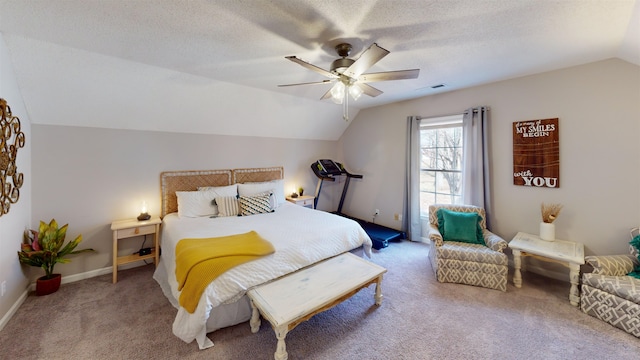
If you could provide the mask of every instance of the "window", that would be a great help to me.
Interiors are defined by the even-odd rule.
[[[462,186],[463,131],[462,124],[463,114],[451,116],[425,119],[420,122],[420,207],[422,216],[428,216],[428,206],[436,203],[455,204],[461,202]]]

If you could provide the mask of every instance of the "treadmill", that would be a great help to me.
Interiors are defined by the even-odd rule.
[[[364,176],[349,173],[341,163],[335,162],[329,159],[321,159],[311,164],[311,169],[318,178],[318,182],[316,187],[314,203],[314,208],[317,208],[317,204],[322,187],[324,181],[330,181],[335,182],[337,176],[346,176],[345,182],[337,211],[332,213],[357,221],[369,236],[373,243],[373,248],[377,250],[387,247],[390,241],[405,239],[407,235],[403,232],[359,219],[351,217],[342,213],[342,209],[351,178],[362,179]]]

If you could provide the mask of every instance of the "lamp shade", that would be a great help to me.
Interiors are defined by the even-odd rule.
[[[331,90],[331,97],[334,103],[338,104],[342,104],[344,99],[345,93],[345,85],[341,81],[337,81],[334,85]]]
[[[357,84],[352,84],[349,88],[349,93],[354,100],[358,100],[358,98],[362,95],[363,91],[361,87]]]

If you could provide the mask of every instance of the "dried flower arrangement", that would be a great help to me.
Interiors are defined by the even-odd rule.
[[[548,204],[542,203],[541,205],[541,209],[542,219],[544,223],[553,223],[557,218],[563,206],[564,205],[558,204]]]

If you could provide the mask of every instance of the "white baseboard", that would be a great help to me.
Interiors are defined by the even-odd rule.
[[[89,271],[83,273],[66,276],[62,277],[61,283],[64,284],[74,282],[91,278],[112,273],[112,266],[103,268]]]
[[[12,317],[18,310],[20,306],[24,303],[28,295],[29,290],[25,289],[24,291],[18,299],[12,306],[9,310],[0,320],[0,331],[3,331],[2,330]]]
[[[66,276],[62,276],[61,283],[62,284],[70,283],[87,279],[99,276],[108,274],[112,274],[113,268],[112,266],[106,267],[81,273]],[[140,263],[133,263],[119,266],[120,271],[146,265],[148,264],[138,262]],[[31,283],[29,288],[31,291],[35,291],[35,282]]]

